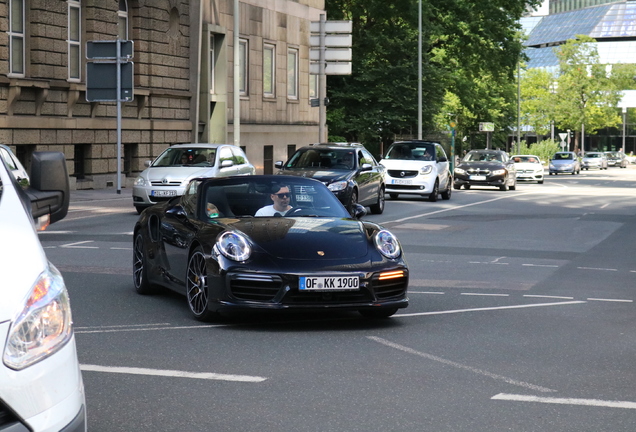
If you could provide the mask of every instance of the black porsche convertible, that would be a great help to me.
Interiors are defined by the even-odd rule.
[[[254,175],[237,177],[194,179],[187,187],[184,195],[144,210],[134,228],[133,277],[136,291],[141,294],[152,294],[161,286],[185,294],[189,308],[196,319],[206,321],[217,319],[224,312],[252,309],[279,310],[323,310],[329,308],[359,311],[364,317],[386,318],[408,305],[407,292],[409,273],[399,241],[392,233],[377,224],[360,220],[365,213],[364,207],[358,205],[354,219],[331,191],[317,180],[292,176],[270,175]],[[287,207],[284,212],[271,210],[281,199]]]

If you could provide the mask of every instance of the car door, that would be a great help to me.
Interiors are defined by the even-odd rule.
[[[218,177],[224,177],[236,175],[240,174],[239,170],[240,166],[236,165],[233,152],[232,146],[227,145],[219,148],[217,153],[218,155]]]
[[[202,181],[194,180],[188,186],[183,196],[175,201],[175,206],[164,213],[162,222],[160,226],[161,237],[164,244],[164,248],[168,265],[166,271],[172,280],[176,280],[181,283],[185,283],[189,247],[197,231],[196,214],[196,206],[198,195],[198,187]]]
[[[244,152],[238,147],[234,146],[230,149],[232,150],[234,163],[237,168],[237,175],[248,175],[253,174],[253,168],[249,162]]]
[[[449,162],[446,153],[441,145],[435,145],[436,157],[436,162],[437,174],[439,181],[439,190],[443,191],[448,188],[449,177]]]
[[[358,183],[360,192],[358,201],[362,204],[368,205],[376,203],[378,195],[382,182],[382,174],[380,166],[372,155],[365,149],[361,149],[357,150],[359,167],[358,165],[357,183]],[[372,166],[371,170],[362,171],[362,167],[364,164],[368,164]]]

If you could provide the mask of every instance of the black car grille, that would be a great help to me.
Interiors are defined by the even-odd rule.
[[[487,176],[491,174],[491,170],[489,169],[470,168],[466,170],[467,173],[471,175],[485,175]]]
[[[268,302],[273,300],[280,290],[282,284],[282,280],[279,276],[271,275],[234,275],[230,281],[230,289],[234,297],[241,300]]]
[[[15,415],[1,400],[0,402],[0,430],[4,430],[6,426],[7,428],[11,426],[19,423],[19,419]],[[15,429],[18,430],[23,430],[21,429]]]
[[[398,298],[404,295],[407,289],[408,281],[406,277],[392,279],[380,280],[378,275],[374,275],[373,280],[373,286],[376,297],[380,300],[395,298]]]
[[[390,177],[399,178],[410,178],[415,177],[418,175],[418,171],[414,170],[407,171],[405,170],[389,170],[387,171]]]

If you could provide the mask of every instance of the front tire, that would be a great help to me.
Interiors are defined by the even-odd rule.
[[[202,321],[212,321],[218,318],[218,314],[209,309],[209,291],[207,269],[205,256],[201,248],[197,247],[193,252],[189,258],[186,279],[186,292],[188,305],[195,319]]]
[[[355,206],[358,202],[358,194],[356,189],[354,189],[351,194],[348,205],[347,204],[347,209],[352,216],[354,215],[355,211]]]
[[[137,293],[143,295],[154,294],[157,290],[149,281],[147,275],[147,267],[143,236],[139,231],[135,236],[133,248],[133,283]]]
[[[449,178],[447,182],[447,186],[446,190],[441,193],[441,196],[443,200],[450,200],[452,192],[452,180]]]
[[[439,184],[437,180],[436,179],[433,190],[430,194],[429,193],[428,200],[431,202],[436,202],[438,198],[439,192]]]

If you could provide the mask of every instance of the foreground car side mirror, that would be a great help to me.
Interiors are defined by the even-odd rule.
[[[274,165],[276,169],[282,169],[283,167],[283,161],[276,161]]]
[[[355,204],[353,208],[353,214],[354,218],[359,219],[363,217],[367,214],[366,208],[363,206],[359,204]]]
[[[32,153],[32,158],[30,178],[30,186],[24,190],[31,203],[31,211],[33,219],[37,221],[40,218],[48,215],[49,219],[48,223],[53,223],[63,219],[67,215],[70,202],[70,192],[69,179],[64,154],[60,152],[46,151]]]
[[[177,219],[182,220],[187,219],[187,214],[183,207],[180,205],[176,205],[173,207],[169,208],[166,212],[166,216],[169,217],[173,217]]]

